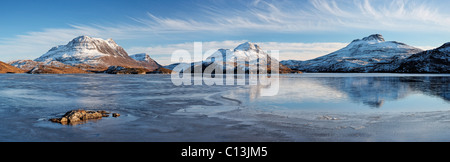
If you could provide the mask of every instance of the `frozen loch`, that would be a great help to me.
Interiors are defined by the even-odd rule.
[[[211,86],[203,85],[175,86],[171,81],[170,75],[114,75],[90,74],[68,75],[0,75],[0,141],[184,141],[239,141],[353,141],[450,141],[450,75],[428,74],[311,74],[297,75],[280,75],[278,95],[272,96],[260,96],[262,87],[257,85]],[[61,115],[68,111],[80,108],[90,110],[105,110],[122,114],[119,118],[108,118],[79,125],[63,125],[47,121]]]

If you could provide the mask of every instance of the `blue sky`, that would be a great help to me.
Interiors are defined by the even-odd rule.
[[[53,46],[66,44],[72,39],[80,35],[87,35],[104,39],[112,38],[131,54],[146,52],[163,64],[168,64],[173,51],[179,49],[191,50],[194,41],[204,42],[204,50],[223,48],[233,48],[246,41],[256,42],[266,50],[280,50],[280,59],[292,59],[305,60],[327,54],[343,47],[354,39],[360,38],[376,33],[382,34],[386,40],[395,40],[426,49],[434,48],[446,42],[450,42],[450,18],[449,1],[440,0],[290,0],[131,0],[7,0],[1,0],[0,6],[0,61],[8,61],[19,59],[34,59],[45,53]]]

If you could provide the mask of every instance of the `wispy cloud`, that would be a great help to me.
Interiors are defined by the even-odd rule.
[[[135,19],[153,29],[158,29],[167,32],[194,31],[235,31],[250,30],[278,32],[295,32],[324,31],[354,28],[359,29],[381,29],[387,31],[414,30],[428,30],[432,28],[436,30],[449,31],[450,19],[448,13],[443,13],[435,3],[427,3],[430,1],[386,0],[361,0],[347,1],[325,0],[309,0],[307,4],[302,1],[271,1],[257,0],[253,3],[247,4],[245,8],[223,8],[212,6],[204,7],[205,16],[194,18],[179,19],[173,18],[163,18],[155,16],[151,14],[146,18]]]
[[[450,14],[438,6],[440,2],[416,0],[355,0],[351,1],[335,0],[284,1],[267,0],[256,0],[252,1],[243,1],[240,7],[225,7],[212,5],[204,5],[196,16],[192,16],[188,13],[177,17],[167,17],[163,15],[155,15],[150,12],[142,17],[136,18],[130,18],[130,22],[111,22],[111,24],[81,24],[71,25],[66,28],[53,28],[30,32],[10,38],[0,38],[0,58],[3,60],[22,59],[26,58],[31,59],[38,57],[55,45],[65,44],[73,38],[80,35],[89,35],[94,37],[109,38],[119,40],[134,39],[132,40],[151,39],[155,41],[164,39],[185,42],[197,40],[217,34],[228,35],[236,35],[254,33],[259,35],[283,33],[303,33],[360,29],[367,29],[379,31],[403,31],[415,32],[419,31],[450,32]],[[285,49],[289,51],[297,52],[311,44],[291,44],[292,49]],[[296,55],[292,52],[289,56],[293,59],[302,59],[304,55]],[[317,50],[312,50],[309,55],[316,55]],[[281,45],[273,42],[266,45]],[[223,43],[220,48],[228,48]],[[156,46],[151,50],[158,50]],[[133,47],[127,47],[131,49],[138,49]],[[230,39],[226,38],[219,41]],[[313,46],[319,49],[321,47]]]

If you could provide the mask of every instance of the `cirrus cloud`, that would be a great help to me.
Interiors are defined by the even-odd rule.
[[[112,22],[108,24],[84,24],[70,25],[66,28],[51,28],[28,32],[11,38],[0,38],[0,60],[27,59],[33,59],[40,56],[53,46],[63,44],[80,35],[88,35],[103,38],[112,38],[116,40],[150,41],[155,42],[167,40],[174,41],[179,43],[156,43],[151,47],[145,47],[134,45],[124,46],[133,53],[146,52],[161,55],[166,55],[168,50],[174,46],[208,38],[216,40],[218,42],[210,41],[207,45],[216,43],[215,48],[231,48],[237,45],[237,41],[227,42],[223,40],[235,40],[228,37],[239,35],[247,35],[253,39],[256,35],[260,37],[268,33],[273,35],[280,34],[290,34],[322,32],[337,32],[341,30],[362,30],[367,29],[380,31],[399,32],[408,32],[413,33],[421,31],[434,32],[449,32],[450,20],[449,13],[441,8],[443,1],[401,0],[392,1],[388,0],[320,0],[298,1],[256,0],[252,1],[243,1],[239,7],[221,7],[213,4],[203,5],[196,17],[186,13],[178,17],[167,17],[163,15],[155,15],[150,12],[142,17],[133,17],[127,22]],[[261,46],[266,46],[272,49],[281,49],[282,59],[298,59],[302,60],[331,52],[338,47],[342,47],[343,43],[332,43],[328,42],[316,43],[284,43],[279,37],[280,41],[260,42]],[[421,46],[429,46],[428,43]],[[219,47],[218,43],[222,43]]]

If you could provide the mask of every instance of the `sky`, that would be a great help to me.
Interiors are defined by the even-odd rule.
[[[203,51],[223,48],[228,49],[233,49],[240,44],[248,41],[256,43],[265,50],[280,50],[280,60],[306,60],[325,55],[344,47],[354,39],[360,39],[375,33],[382,34],[387,41],[398,41],[423,49],[432,49],[450,41],[450,10],[446,9],[450,6],[450,1],[442,0],[287,0],[75,0],[1,0],[0,5],[0,61],[10,61],[20,59],[34,59],[44,54],[54,46],[66,44],[75,37],[83,35],[105,39],[112,38],[130,54],[141,53],[147,53],[154,59],[162,64],[170,64],[170,58],[172,53],[177,50],[185,50],[192,51],[194,42],[203,42]]]

